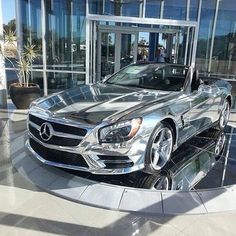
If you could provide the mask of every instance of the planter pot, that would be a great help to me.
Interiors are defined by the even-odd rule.
[[[31,83],[29,83],[28,87],[23,87],[18,84],[20,83],[14,83],[10,85],[9,91],[11,99],[15,106],[19,109],[28,109],[31,102],[40,97],[40,88],[37,84]]]

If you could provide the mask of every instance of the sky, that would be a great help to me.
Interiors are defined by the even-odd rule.
[[[15,18],[15,0],[2,0],[3,18],[3,23],[6,24],[11,20]]]

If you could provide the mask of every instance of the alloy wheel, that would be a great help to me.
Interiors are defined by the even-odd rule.
[[[152,144],[151,155],[151,164],[154,170],[160,170],[167,162],[170,158],[172,152],[173,142],[173,136],[171,131],[168,127],[164,127],[157,132],[153,142]]]
[[[169,190],[169,180],[167,176],[165,175],[161,176],[159,176],[151,188],[151,189],[158,190]]]
[[[225,141],[226,137],[225,139],[225,134],[222,132],[219,137],[217,141],[216,142],[215,149],[215,153],[217,156],[220,155],[224,147]]]
[[[226,101],[223,105],[223,106],[220,119],[220,127],[223,128],[227,125],[229,119],[230,111],[229,103]]]

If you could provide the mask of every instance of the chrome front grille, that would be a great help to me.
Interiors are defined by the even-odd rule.
[[[83,138],[87,133],[87,130],[79,127],[71,126],[67,124],[63,124],[37,117],[31,114],[29,114],[29,118],[28,122],[29,126],[28,126],[30,134],[40,141],[45,143],[48,144],[67,147],[71,147],[79,145]],[[50,124],[51,125],[53,130],[52,131],[51,137],[50,139],[46,141],[41,138],[40,131],[41,127],[45,122]]]
[[[63,151],[47,148],[35,141],[34,139],[30,138],[29,141],[30,146],[31,146],[34,151],[35,152],[46,161],[47,161],[63,165],[66,165],[78,167],[83,167],[88,168],[88,166],[82,155],[75,153],[71,153]]]

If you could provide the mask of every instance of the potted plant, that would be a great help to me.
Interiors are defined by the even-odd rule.
[[[40,97],[40,88],[37,84],[29,82],[31,75],[31,70],[34,60],[38,57],[36,45],[29,42],[23,46],[23,49],[19,50],[17,47],[17,38],[15,32],[11,31],[12,30],[3,31],[5,32],[2,38],[3,42],[0,48],[0,52],[6,60],[8,60],[10,64],[14,67],[18,78],[18,82],[11,84],[9,90],[10,96],[15,106],[19,109],[27,109],[32,101]],[[11,56],[6,52],[5,48],[6,46],[10,47],[14,52],[16,60],[16,63],[13,63],[10,59]]]

